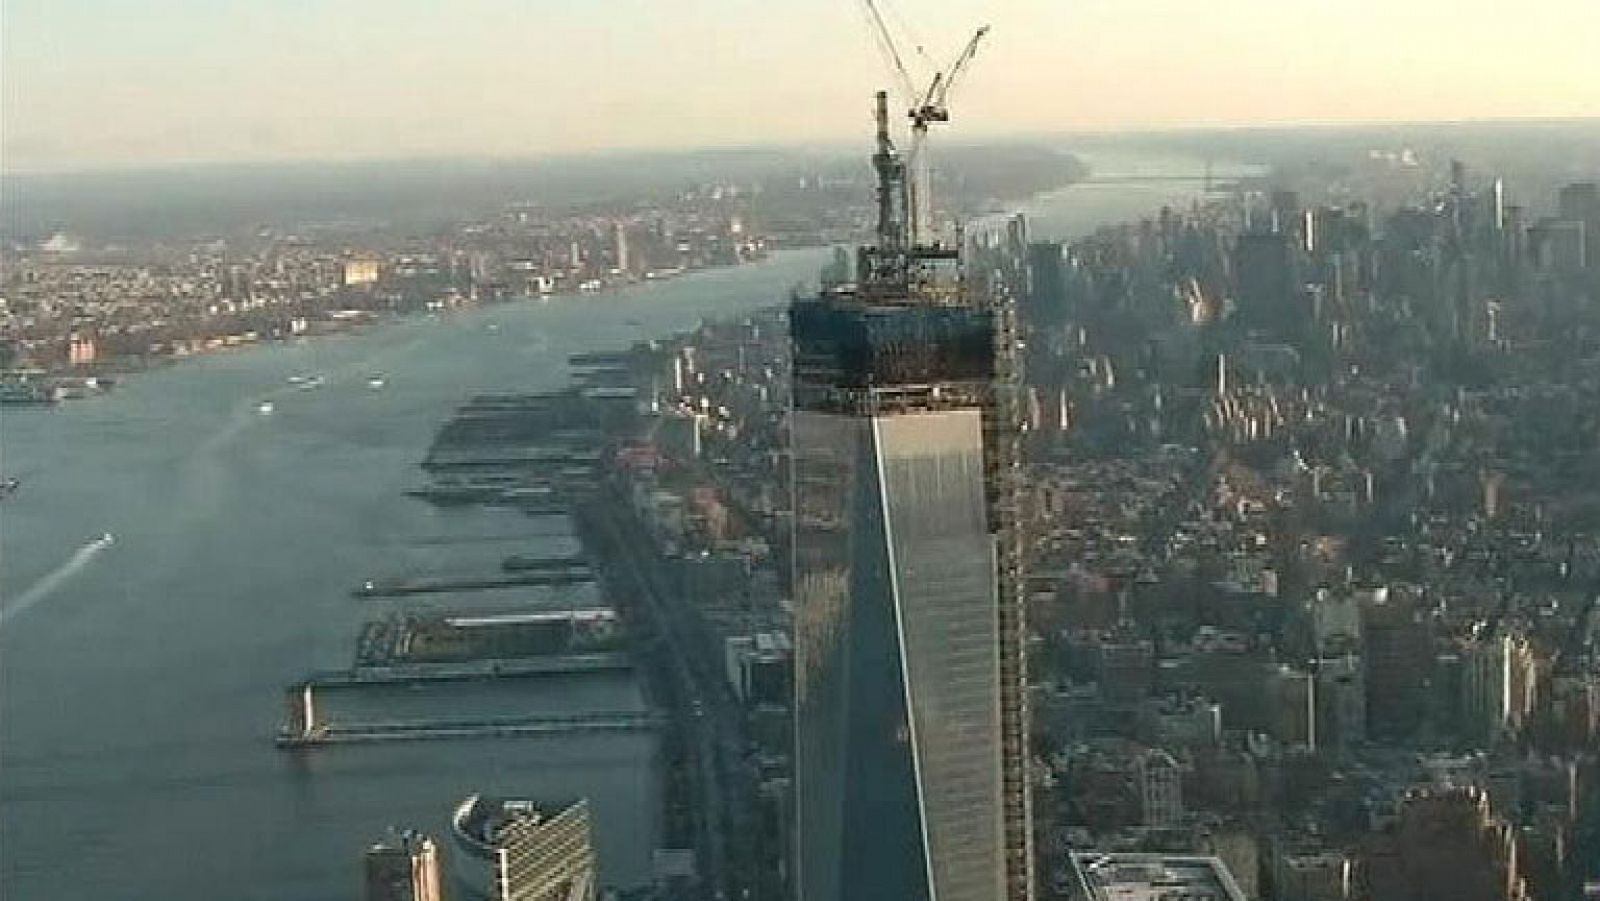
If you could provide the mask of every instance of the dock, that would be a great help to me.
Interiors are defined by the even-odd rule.
[[[512,555],[502,560],[502,569],[506,572],[538,572],[583,570],[588,568],[588,561],[583,555],[552,556]]]
[[[297,730],[289,723],[280,732],[275,743],[281,748],[290,749],[342,744],[360,744],[384,742],[462,739],[494,737],[515,738],[579,733],[645,731],[653,730],[663,725],[665,720],[661,714],[647,711],[617,711],[468,720],[373,723],[321,723]]]
[[[399,597],[419,594],[460,592],[524,586],[563,586],[594,582],[594,575],[586,565],[559,569],[520,570],[503,575],[459,578],[428,578],[381,580],[370,580],[351,590],[351,596],[359,598]]]
[[[315,688],[437,681],[453,681],[478,679],[628,670],[634,666],[632,660],[626,652],[601,652],[597,653],[548,655],[539,657],[483,659],[464,662],[395,664],[376,666],[359,666],[351,669],[322,671],[310,675],[306,681]]]

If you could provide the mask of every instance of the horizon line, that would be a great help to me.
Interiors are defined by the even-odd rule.
[[[33,167],[8,168],[0,161],[0,179],[84,176],[174,174],[195,170],[258,169],[281,167],[327,167],[396,164],[468,163],[477,165],[551,163],[602,158],[658,157],[747,152],[841,152],[857,143],[841,137],[836,139],[759,142],[732,142],[724,144],[640,145],[568,149],[543,153],[446,153],[319,155],[224,159],[205,158],[142,162],[87,164],[63,168]],[[1000,131],[940,142],[944,147],[965,148],[1055,140],[1193,136],[1282,131],[1358,131],[1378,128],[1566,126],[1600,126],[1600,115],[1566,116],[1497,116],[1433,119],[1280,120],[1242,123],[1205,123],[1117,127],[1110,126],[1019,131]]]

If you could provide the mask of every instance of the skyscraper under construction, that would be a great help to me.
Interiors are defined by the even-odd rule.
[[[886,97],[877,99],[877,244],[859,251],[855,282],[794,303],[792,309],[796,644],[795,876],[801,901],[1028,899],[1032,884],[1019,554],[1013,506],[1016,453],[1011,308],[999,286],[974,290],[960,251],[919,234],[917,211],[908,210],[905,167],[888,134]]]

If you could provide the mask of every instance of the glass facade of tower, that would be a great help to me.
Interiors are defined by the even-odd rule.
[[[793,430],[795,508],[797,877],[803,901],[892,898],[949,901],[996,901],[1007,896],[1002,756],[1001,648],[996,533],[990,515],[985,403],[994,368],[994,332],[987,311],[971,307],[865,305],[839,296],[797,303],[792,320],[796,373]]]

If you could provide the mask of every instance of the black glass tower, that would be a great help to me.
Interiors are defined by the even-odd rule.
[[[888,136],[885,98],[878,95],[878,244],[859,251],[856,280],[792,306],[796,645],[795,871],[801,900],[996,901],[1031,897],[1021,603],[1012,510],[1014,449],[1011,312],[1002,290],[970,291],[956,248],[907,244],[904,168]]]

